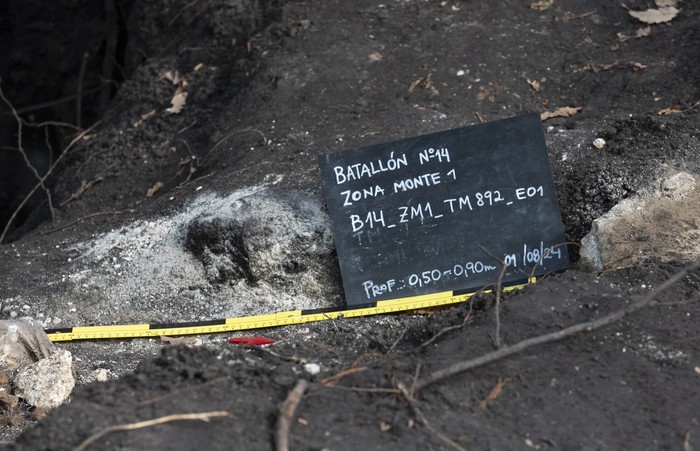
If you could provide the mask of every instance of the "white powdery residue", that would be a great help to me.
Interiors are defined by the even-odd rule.
[[[120,249],[122,255],[127,262],[132,259],[153,256],[169,248],[180,248],[186,232],[186,226],[196,217],[211,215],[215,212],[225,212],[242,199],[262,192],[266,189],[262,185],[239,190],[226,197],[218,197],[209,193],[200,196],[184,211],[173,216],[148,221],[140,220],[114,231],[107,233],[88,243],[84,244],[83,249],[88,248],[83,256],[96,260],[104,259],[113,249]]]
[[[231,316],[245,316],[287,310],[321,307],[324,301],[318,297],[320,283],[313,272],[294,274],[295,280],[288,289],[281,289],[278,280],[293,277],[284,274],[283,265],[297,257],[290,249],[299,249],[299,239],[306,243],[304,249],[313,254],[329,252],[332,246],[332,239],[325,214],[318,202],[301,197],[291,200],[269,193],[265,186],[257,186],[236,191],[227,196],[202,194],[178,214],[157,219],[137,221],[82,244],[78,249],[83,255],[74,261],[75,269],[68,279],[76,283],[73,294],[87,299],[80,309],[81,316],[100,322],[129,321],[164,321],[218,318],[221,313]],[[230,219],[244,225],[251,269],[258,283],[250,285],[243,280],[214,287],[208,281],[202,263],[186,249],[185,242],[189,226],[195,219],[204,220],[212,218]]]

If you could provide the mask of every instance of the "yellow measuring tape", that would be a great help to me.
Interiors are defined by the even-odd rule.
[[[159,324],[144,324],[97,326],[84,326],[50,329],[45,331],[50,339],[55,342],[64,341],[104,339],[147,338],[170,336],[217,333],[265,328],[306,323],[327,320],[384,314],[442,306],[464,302],[476,293],[459,294],[453,291],[425,295],[381,301],[371,304],[356,306],[352,308],[325,308],[309,310],[296,310],[270,314],[205,321]],[[521,288],[527,284],[519,284],[503,288],[510,290]],[[527,283],[535,283],[535,277],[529,279]]]

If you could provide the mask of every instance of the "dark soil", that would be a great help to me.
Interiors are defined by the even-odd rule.
[[[142,363],[135,372],[113,383],[88,385],[77,389],[71,403],[49,414],[40,424],[26,432],[12,449],[71,449],[94,433],[114,424],[130,423],[177,413],[227,411],[233,416],[204,422],[177,422],[127,433],[115,431],[91,445],[96,449],[191,449],[203,441],[215,449],[272,449],[278,407],[299,377],[311,378],[312,384],[298,409],[291,436],[292,449],[449,449],[440,433],[468,449],[656,449],[679,448],[699,432],[695,398],[698,394],[697,370],[698,336],[694,318],[700,313],[697,301],[688,303],[699,287],[697,273],[663,295],[672,305],[659,304],[607,328],[536,348],[490,365],[436,383],[417,393],[417,405],[432,427],[421,424],[407,398],[394,392],[400,382],[409,387],[417,370],[422,375],[494,349],[493,297],[478,297],[471,306],[464,305],[427,316],[403,315],[392,319],[389,324],[358,336],[357,329],[363,319],[311,325],[311,340],[289,339],[284,329],[263,331],[266,335],[283,341],[267,349],[240,349],[224,343],[217,349],[167,347],[159,358]],[[637,268],[599,276],[571,271],[507,297],[502,313],[502,337],[506,344],[600,317],[627,305],[630,299],[649,291],[629,281],[643,279],[656,285],[678,269],[667,265]],[[427,346],[420,346],[445,327],[460,325],[469,314],[468,325],[447,333]],[[320,363],[322,371],[314,377],[304,373],[302,362]],[[331,384],[321,381],[347,369],[357,369]]]
[[[71,10],[72,20],[88,24],[81,35],[93,48],[87,69],[99,88],[109,37],[102,32],[107,23],[116,24],[114,84],[103,112],[99,95],[86,103],[83,127],[96,124],[89,136],[64,153],[47,183],[56,209],[52,223],[44,193],[37,193],[8,234],[1,265],[9,273],[16,252],[78,242],[133,218],[148,218],[177,209],[198,195],[198,186],[224,193],[279,176],[278,191],[301,190],[320,197],[320,179],[315,161],[317,154],[560,107],[582,107],[574,117],[547,120],[545,127],[567,238],[576,243],[589,231],[593,220],[655,179],[665,168],[697,170],[700,142],[700,3],[680,2],[681,14],[668,24],[652,25],[649,36],[634,37],[642,26],[619,4],[601,0],[555,0],[550,8],[540,12],[522,1],[368,1],[160,0],[156,2],[117,2],[113,15],[80,1],[53,2],[45,15],[17,15],[9,5],[1,8],[3,49],[21,46],[19,22],[43,36],[70,36],[75,22],[58,20]],[[215,336],[206,347],[164,347],[161,357],[147,360],[118,380],[77,387],[71,400],[22,434],[8,449],[72,449],[103,428],[179,413],[229,411],[231,416],[203,421],[179,421],[128,432],[111,432],[92,444],[90,449],[246,449],[273,449],[277,408],[300,377],[312,382],[296,413],[290,437],[292,449],[648,449],[697,449],[700,445],[700,340],[697,323],[700,272],[696,271],[656,298],[658,303],[606,327],[535,348],[430,385],[408,400],[399,387],[411,387],[413,378],[495,350],[494,295],[480,295],[472,302],[431,314],[352,319],[259,331],[280,342],[265,348],[238,348]],[[501,339],[508,344],[598,318],[628,305],[681,269],[683,262],[660,262],[650,255],[646,264],[592,275],[572,269],[507,296],[501,308]],[[44,101],[34,95],[53,63],[36,55],[31,45],[0,64],[3,92],[17,107]],[[213,272],[255,283],[246,267],[238,224],[200,224],[189,232],[241,258]],[[68,89],[47,90],[46,100],[73,93],[85,46],[53,40],[67,54],[55,74]],[[24,175],[1,186],[3,224],[32,185]],[[179,114],[166,114],[176,86],[161,74],[176,70],[188,81],[188,102]],[[59,157],[57,151],[47,158],[43,131],[29,142],[44,170]],[[12,116],[1,110],[3,152],[17,144]],[[59,278],[66,258],[57,252],[33,263]],[[16,296],[37,282],[30,278],[2,282],[2,297]],[[74,109],[31,119],[76,122]],[[52,129],[50,140],[60,150],[72,135]],[[219,241],[208,230],[225,228],[231,239]],[[653,2],[632,0],[625,7],[646,10]],[[310,376],[303,364],[319,363],[321,372]],[[609,142],[603,151],[591,147],[596,136]],[[679,113],[659,116],[659,110],[676,106]],[[428,344],[422,345],[449,326],[458,326]],[[159,182],[163,185],[149,198],[145,193]],[[321,381],[351,368],[334,382]],[[208,255],[192,249],[206,266]],[[97,353],[100,343],[82,345]]]

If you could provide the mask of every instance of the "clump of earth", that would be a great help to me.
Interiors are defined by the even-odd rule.
[[[530,113],[545,113],[543,125],[573,268],[498,297],[500,327],[496,328],[496,294],[481,293],[458,305],[440,310],[342,319],[251,331],[160,339],[88,340],[53,344],[72,354],[76,383],[70,401],[42,416],[24,400],[10,406],[0,397],[1,440],[7,449],[103,449],[146,448],[190,449],[205,442],[214,449],[274,449],[280,405],[301,379],[311,382],[291,417],[290,447],[298,449],[694,449],[700,446],[700,419],[694,400],[700,393],[700,351],[697,338],[700,274],[696,268],[656,295],[650,304],[607,325],[521,351],[427,385],[422,384],[433,372],[545,334],[600,319],[638,303],[697,257],[698,218],[694,215],[700,156],[700,6],[693,2],[627,2],[623,5],[594,0],[476,2],[216,0],[208,2],[112,0],[101,6],[84,0],[0,6],[1,39],[0,88],[24,121],[20,143],[16,118],[4,102],[0,114],[3,164],[2,199],[3,242],[0,246],[0,320],[31,316],[42,328],[203,321],[304,309],[343,307],[345,299],[317,163],[317,155]],[[227,341],[257,335],[275,340],[274,344],[245,346]],[[24,158],[46,178],[31,197],[26,195],[38,182]],[[159,419],[160,423],[121,431],[114,427]],[[644,21],[629,12],[650,10]],[[1,378],[3,394],[14,389]],[[599,259],[586,260],[592,248]]]

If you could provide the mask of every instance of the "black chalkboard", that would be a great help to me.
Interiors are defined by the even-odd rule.
[[[565,246],[554,247],[565,241],[561,218],[539,115],[534,114],[425,135],[393,142],[322,155],[319,160],[348,306],[447,291],[474,291],[496,282],[502,267],[495,257],[509,265],[502,282],[525,281],[533,271],[537,275],[569,267],[569,257]]]

